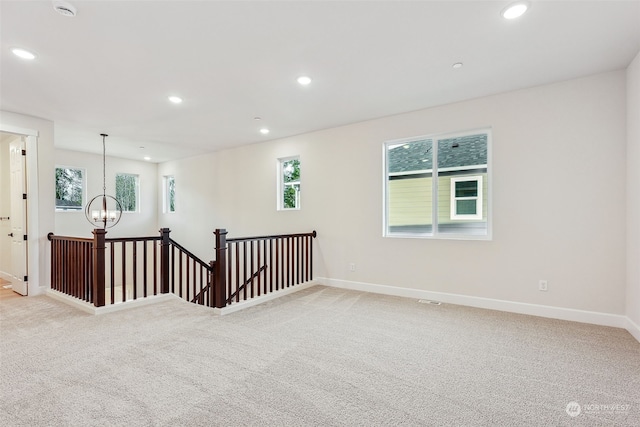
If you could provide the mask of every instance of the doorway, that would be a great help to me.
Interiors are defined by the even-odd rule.
[[[8,296],[8,290],[26,296],[28,292],[28,260],[26,178],[26,158],[25,154],[26,136],[4,132],[0,132],[0,280],[0,295]]]

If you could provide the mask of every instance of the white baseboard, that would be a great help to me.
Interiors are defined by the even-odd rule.
[[[96,307],[82,300],[48,288],[45,295],[75,307],[87,313],[96,315],[109,313],[161,302],[174,298],[183,302],[183,299],[171,293],[156,295],[129,301],[106,305],[102,307]],[[318,282],[310,281],[305,283],[297,285],[264,295],[245,301],[239,302],[223,308],[213,308],[213,313],[219,315],[225,315],[257,305],[316,285]]]
[[[4,272],[5,271],[0,271],[0,278],[5,279],[3,280],[11,281],[13,278],[13,276],[8,273]]]
[[[245,301],[238,302],[222,308],[214,308],[214,313],[220,315],[224,315],[239,311],[277,298],[309,288],[318,284],[316,281],[312,281],[286,288],[264,295]]]
[[[640,341],[640,326],[634,322],[628,317],[626,317],[627,324],[626,324],[625,328],[639,343]]]
[[[160,294],[135,300],[106,305],[102,307],[96,307],[86,302],[57,291],[50,289],[46,289],[46,295],[52,298],[72,306],[87,313],[95,315],[110,313],[162,302],[170,299],[174,299],[183,300],[175,295],[170,293],[166,294]]]
[[[451,304],[461,305],[536,316],[621,328],[625,329],[640,342],[640,328],[626,316],[597,312],[525,303],[456,294],[438,292],[359,282],[319,277],[314,281],[327,286],[409,298],[433,300]]]

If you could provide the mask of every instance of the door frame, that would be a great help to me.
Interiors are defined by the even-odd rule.
[[[28,273],[27,287],[29,296],[36,295],[41,292],[39,281],[40,273],[40,255],[38,214],[39,210],[38,197],[38,164],[37,139],[40,133],[36,130],[23,128],[0,123],[0,131],[17,135],[24,136],[26,140],[25,146],[26,150],[26,180],[27,202],[26,226],[27,228],[27,259]]]

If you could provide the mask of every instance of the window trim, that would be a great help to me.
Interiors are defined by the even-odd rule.
[[[140,175],[138,174],[122,172],[115,173],[115,180],[116,184],[115,189],[115,195],[117,199],[117,180],[119,175],[131,176],[135,178],[135,210],[124,210],[124,207],[122,213],[141,213],[140,202]]]
[[[489,241],[493,239],[492,210],[493,200],[493,181],[492,152],[493,148],[492,135],[492,127],[488,126],[464,131],[436,133],[385,141],[382,145],[382,172],[381,176],[382,186],[382,200],[383,204],[382,215],[382,236],[389,238],[409,238],[445,240],[485,240]],[[485,133],[487,137],[487,161],[486,166],[480,165],[469,166],[469,168],[477,169],[481,166],[486,168],[487,189],[486,193],[486,234],[479,235],[459,233],[443,233],[438,230],[438,219],[437,204],[433,202],[432,211],[432,231],[428,233],[402,232],[389,232],[388,224],[389,214],[389,176],[402,175],[397,173],[388,174],[389,167],[388,148],[394,146],[403,145],[418,141],[431,139],[436,148],[439,140],[476,135]],[[437,195],[438,167],[433,169],[427,171],[433,175],[431,193]],[[437,149],[434,149],[432,155],[432,164],[437,164]],[[447,172],[456,168],[442,168],[439,172]]]
[[[54,172],[54,208],[55,212],[84,212],[85,207],[87,202],[87,175],[86,168],[81,167],[60,165],[55,165]],[[82,171],[82,183],[81,200],[81,204],[79,208],[71,208],[71,209],[58,206],[57,201],[58,200],[55,196],[57,184],[55,177],[55,173],[57,169],[73,169]]]
[[[483,182],[482,175],[477,175],[473,176],[465,176],[451,177],[450,182],[451,193],[450,194],[450,220],[481,220],[483,212],[482,213],[483,205],[482,201],[483,197]],[[470,182],[475,180],[477,187],[477,193],[475,197],[456,197],[455,192],[457,182]],[[475,200],[476,202],[476,214],[457,214],[457,201],[462,200]]]
[[[296,191],[296,206],[291,208],[289,207],[285,207],[284,198],[284,191],[287,186],[293,186],[298,185],[301,189],[301,179],[302,173],[300,172],[300,176],[298,180],[285,183],[284,180],[284,163],[297,159],[300,164],[300,170],[302,163],[299,155],[278,158],[277,169],[278,173],[277,180],[277,211],[297,211],[301,210],[301,190]]]

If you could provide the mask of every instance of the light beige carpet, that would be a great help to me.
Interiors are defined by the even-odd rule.
[[[90,316],[45,296],[18,299],[0,303],[0,426],[187,426],[191,425],[260,426],[449,426],[640,426],[640,344],[623,330],[450,305],[432,306],[405,299],[317,286],[222,318],[214,315],[210,309],[175,300],[118,313]]]

